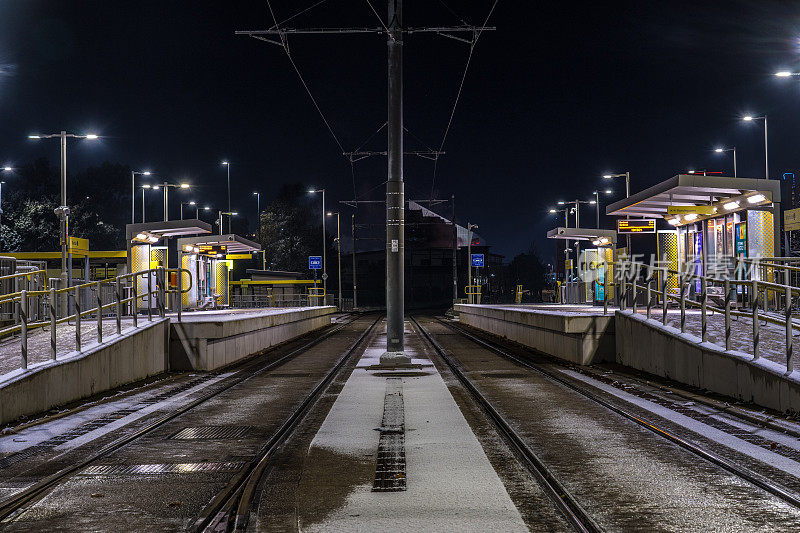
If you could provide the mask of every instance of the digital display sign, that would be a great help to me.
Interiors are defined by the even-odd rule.
[[[617,224],[617,230],[618,234],[631,234],[652,233],[656,233],[656,223],[655,219],[618,219]]]

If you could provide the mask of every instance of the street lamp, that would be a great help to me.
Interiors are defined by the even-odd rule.
[[[625,178],[625,186],[626,198],[630,198],[630,174],[627,170],[625,173],[607,174],[602,177],[608,179],[623,177]],[[631,253],[631,244],[630,235],[626,235],[626,246],[627,254],[630,255]],[[626,214],[626,219],[630,219],[630,216]]]
[[[737,174],[736,150],[735,146],[734,147],[728,148],[717,148],[713,151],[716,153],[732,152],[733,158],[734,177],[738,177]]]
[[[227,171],[227,208],[230,213],[231,208],[231,204],[230,181],[230,165],[228,161],[221,161],[221,165],[225,166]],[[231,222],[229,218],[229,233],[231,233]],[[220,230],[221,232],[221,227]]]
[[[161,189],[158,185],[152,186],[149,184],[144,184],[139,187],[142,189],[142,223],[146,222],[145,221],[145,190],[152,190],[156,191]]]
[[[600,227],[600,202],[599,197],[600,191],[596,189],[593,193],[595,197],[594,204],[596,207],[596,226],[598,230]],[[606,194],[612,194],[613,190],[607,189],[603,192]]]
[[[785,77],[800,76],[800,73],[793,72],[789,71],[780,71],[773,74],[777,77]]]
[[[0,244],[2,244],[2,234],[1,236],[2,228],[2,185],[5,184],[5,181],[0,181]],[[4,166],[0,170],[5,173],[13,172],[13,168],[9,166]]]
[[[769,179],[768,152],[767,116],[766,114],[762,116],[755,116],[747,115],[741,118],[743,121],[750,122],[756,120],[764,120],[764,130],[765,152],[765,179]]]
[[[336,215],[337,223],[337,239],[336,237],[338,257],[337,259],[338,273],[338,287],[339,309],[342,310],[342,297],[341,274],[341,250],[340,227],[340,216],[339,212],[328,212],[327,216],[332,217],[330,216]]]
[[[325,188],[319,189],[311,189],[307,192],[310,194],[314,194],[318,192],[322,192],[322,217],[323,255],[323,273],[322,277],[323,281],[323,293],[327,295],[327,276],[326,249],[326,231],[325,224],[326,220],[325,201]]]
[[[62,271],[61,275],[62,287],[66,287],[71,286],[71,269],[67,265],[69,236],[68,231],[69,208],[67,204],[66,169],[66,138],[81,138],[91,140],[99,139],[97,135],[92,133],[81,135],[68,133],[64,130],[59,133],[53,134],[33,134],[28,136],[28,138],[38,140],[43,139],[56,138],[60,138],[60,165],[61,205],[53,211],[60,219],[60,237],[62,252]]]
[[[470,290],[469,297],[469,303],[472,304],[474,303],[474,297],[472,285],[472,267],[471,250],[472,234],[472,230],[478,228],[478,225],[472,224],[468,222],[468,255],[467,259],[468,271],[468,286]]]
[[[131,171],[132,198],[132,209],[131,213],[132,219],[132,224],[135,223],[135,176],[137,175],[150,176],[152,172],[148,171],[141,171],[143,172],[135,171]]]
[[[187,202],[181,202],[180,205],[180,220],[183,220],[183,206],[186,205],[196,206],[196,202],[194,201],[191,201]]]
[[[164,222],[168,221],[168,196],[169,188],[189,189],[191,186],[187,183],[183,183],[177,184],[169,183],[165,181],[161,185],[163,188],[163,204]],[[153,189],[157,190],[159,186],[154,186]]]
[[[237,216],[239,212],[219,211],[218,213],[219,235],[223,235],[222,234],[223,215],[228,215],[229,217],[229,221],[230,221],[230,217]],[[229,224],[229,230],[230,228],[230,223]]]
[[[260,227],[260,192],[254,190],[253,195],[257,197],[257,227]]]

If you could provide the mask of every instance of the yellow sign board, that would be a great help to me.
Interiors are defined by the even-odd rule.
[[[619,219],[617,222],[617,232],[620,234],[656,233],[656,223],[655,219]]]
[[[243,253],[245,254],[228,254],[226,255],[226,259],[231,260],[249,260],[253,258],[252,254],[247,253]]]
[[[800,207],[795,209],[787,210],[784,213],[784,231],[793,231],[800,230]]]
[[[714,207],[709,205],[674,205],[667,207],[667,213],[677,215],[691,214],[706,215],[714,215]]]
[[[70,236],[68,249],[70,253],[75,254],[79,254],[86,255],[89,250],[89,243],[88,239],[86,239]]]

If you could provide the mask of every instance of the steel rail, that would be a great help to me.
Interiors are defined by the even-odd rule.
[[[698,445],[661,428],[647,420],[631,413],[609,402],[544,368],[540,365],[526,360],[511,354],[495,343],[477,337],[460,327],[455,326],[437,318],[440,323],[471,340],[477,344],[521,366],[534,371],[564,386],[621,416],[710,462],[762,489],[795,507],[800,509],[800,496],[794,494],[786,488],[747,468],[738,465],[702,448]]]
[[[321,395],[329,386],[365,339],[383,317],[379,315],[368,328],[349,347],[325,376],[304,399],[301,403],[264,444],[251,462],[237,474],[224,490],[217,494],[201,512],[191,529],[195,531],[213,531],[246,530],[253,498],[264,474],[270,464],[275,451],[285,443]]]
[[[118,439],[105,446],[95,453],[77,463],[66,467],[26,488],[10,497],[0,501],[0,522],[4,522],[11,516],[24,508],[28,504],[45,495],[49,490],[75,473],[101,458],[120,449],[163,425],[237,385],[265,372],[271,371],[337,333],[354,322],[357,317],[329,330],[310,341],[252,372],[252,367],[261,364],[259,360],[254,360],[228,379],[223,386],[207,393],[180,408],[161,417],[132,434]]]
[[[523,461],[524,465],[534,476],[548,495],[575,530],[582,532],[599,532],[603,530],[591,517],[572,494],[565,488],[545,464],[525,442],[523,438],[512,428],[510,424],[472,383],[454,362],[447,352],[433,337],[429,332],[418,323],[414,316],[409,318],[471,395],[473,399],[484,411],[489,417],[502,437],[508,442]]]

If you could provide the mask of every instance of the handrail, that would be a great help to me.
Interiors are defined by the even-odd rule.
[[[103,312],[116,307],[116,328],[119,335],[122,330],[121,320],[124,306],[140,299],[150,298],[155,294],[159,315],[163,318],[165,314],[166,294],[182,295],[192,290],[191,270],[180,267],[175,269],[159,267],[117,276],[60,289],[51,288],[47,291],[19,291],[18,295],[4,295],[0,303],[10,302],[19,304],[20,324],[0,329],[0,337],[21,332],[21,369],[27,369],[28,339],[28,331],[39,328],[51,326],[50,353],[51,359],[56,360],[56,325],[75,320],[75,342],[76,350],[81,351],[81,318],[91,314],[97,314],[97,340],[102,343]],[[47,295],[45,306],[49,311],[49,320],[29,322],[29,298]],[[58,294],[65,294],[73,299],[74,313],[59,319],[56,315],[56,303]],[[85,310],[80,309],[80,291],[89,289],[96,292],[96,306]],[[139,277],[145,277],[149,280],[155,274],[156,287],[154,291],[152,284],[148,284],[148,291],[144,294],[137,294],[136,285]],[[106,304],[101,301],[102,285],[114,283],[113,296],[114,301]],[[178,273],[178,289],[170,289],[167,285],[167,273]],[[122,297],[122,280],[131,280],[132,296]],[[138,327],[137,311],[134,307],[131,314],[134,327]],[[183,273],[189,274],[189,285],[183,288]],[[179,298],[177,308],[178,320],[181,321],[181,303]],[[152,321],[152,309],[148,304],[148,317]]]
[[[47,270],[43,269],[33,271],[11,274],[0,276],[0,281],[7,279],[11,279],[21,277],[30,277],[28,276],[44,273],[46,276]],[[46,283],[46,277],[45,279],[45,285]]]

